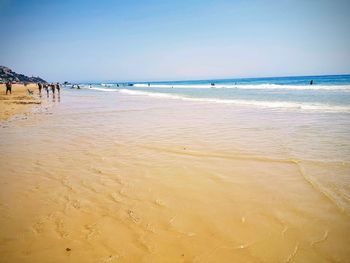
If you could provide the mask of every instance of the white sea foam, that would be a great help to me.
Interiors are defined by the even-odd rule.
[[[188,101],[193,101],[211,103],[231,104],[247,106],[252,106],[266,108],[284,108],[298,110],[312,111],[331,112],[337,112],[350,113],[350,107],[346,106],[339,106],[317,103],[304,103],[298,102],[276,101],[267,101],[245,100],[226,99],[210,98],[194,98],[178,95],[161,93],[141,91],[125,89],[118,89],[119,92],[131,95],[141,95],[158,98],[177,99]]]
[[[110,83],[106,84],[107,83],[101,83],[101,86],[108,87],[114,86],[112,85],[114,84],[108,84]]]
[[[186,84],[174,84],[176,85],[168,84],[149,84],[151,85],[140,83],[134,84],[135,87],[144,88],[148,87],[153,88],[195,88],[199,89],[210,88],[215,88],[222,89],[220,88],[239,89],[262,90],[315,90],[338,91],[350,91],[350,85],[287,85],[267,84],[245,85],[239,84],[241,85],[225,84],[215,84],[215,86],[211,86],[210,84],[192,84],[194,85]]]
[[[117,89],[105,88],[92,87],[90,88],[86,86],[86,87],[83,88],[94,90],[103,91],[111,92],[115,92],[119,91]]]

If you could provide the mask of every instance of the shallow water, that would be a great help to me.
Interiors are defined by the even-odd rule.
[[[349,139],[350,116],[345,113],[313,113],[200,102],[87,90],[64,90],[60,102],[56,101],[50,111],[34,114],[27,119],[2,124],[0,146],[3,157],[0,162],[0,254],[3,262],[280,262],[349,262],[348,244],[350,240],[349,201],[350,150]]]

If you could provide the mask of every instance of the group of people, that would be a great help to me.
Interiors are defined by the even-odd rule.
[[[39,94],[41,95],[42,89],[46,89],[45,90],[47,94],[47,97],[49,97],[49,95],[50,89],[54,97],[55,95],[55,91],[56,89],[59,96],[60,92],[60,84],[57,82],[56,84],[52,83],[51,84],[43,83],[38,83]]]
[[[47,97],[49,97],[49,96],[50,89],[54,97],[55,95],[55,90],[57,90],[57,93],[59,96],[60,92],[60,84],[57,82],[56,84],[52,83],[51,84],[45,83],[38,83],[39,94],[41,95],[42,91],[42,89],[46,89],[45,90],[47,94]],[[13,82],[7,81],[5,85],[6,87],[6,96],[8,93],[12,94],[12,83]]]

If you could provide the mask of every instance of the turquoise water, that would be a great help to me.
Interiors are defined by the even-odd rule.
[[[164,84],[171,85],[189,85],[212,84],[210,83],[218,84],[222,84],[231,85],[229,84],[246,85],[272,84],[281,85],[309,85],[311,80],[313,80],[313,84],[318,85],[350,85],[350,75],[324,75],[322,76],[304,76],[282,77],[275,77],[253,78],[245,78],[210,80],[202,80],[180,81],[170,81],[148,82],[141,82],[139,83],[149,84],[147,83],[158,85]]]
[[[137,95],[143,95],[164,98],[178,99],[216,103],[237,104],[237,105],[294,110],[326,112],[339,112],[350,113],[350,75],[339,75],[335,76],[307,76],[293,77],[259,78],[231,79],[215,80],[177,81],[150,82],[120,83],[102,83],[91,85],[91,88],[103,91],[117,91]],[[84,87],[90,87],[88,84]],[[312,80],[313,84],[309,85]]]

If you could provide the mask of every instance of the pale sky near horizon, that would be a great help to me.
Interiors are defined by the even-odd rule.
[[[59,0],[0,0],[1,39],[0,44],[0,65],[7,66],[17,72],[41,77],[49,81],[135,81],[204,79],[273,76],[339,74],[350,73],[350,0],[312,0],[308,1],[296,0],[267,1],[191,0],[138,0],[123,1]]]

